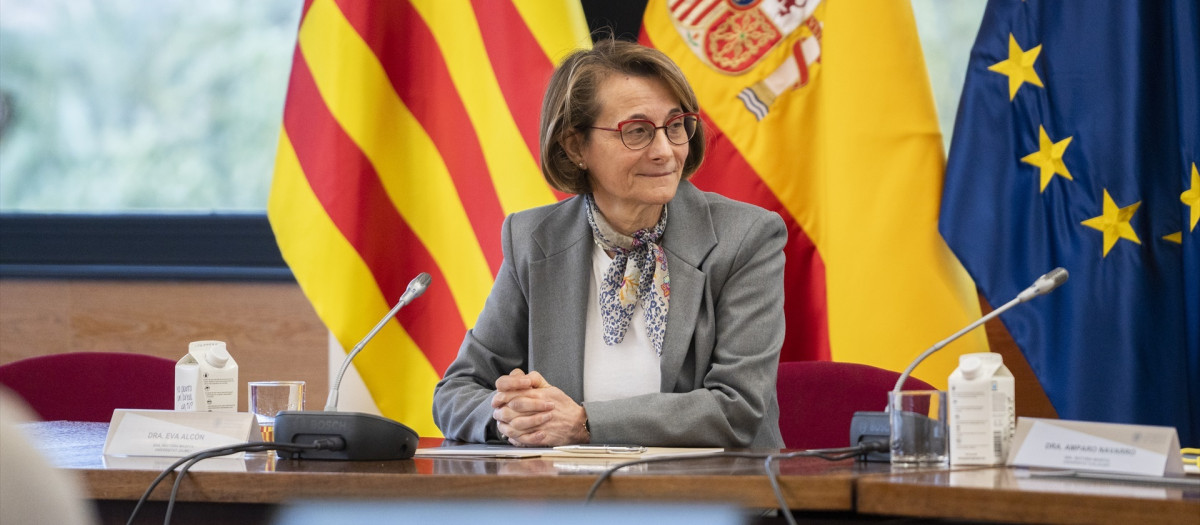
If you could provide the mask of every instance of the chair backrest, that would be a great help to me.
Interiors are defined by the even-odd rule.
[[[140,354],[99,352],[76,352],[33,357],[0,366],[0,383],[19,395],[45,420],[94,421],[109,422],[115,408],[145,409],[173,409],[174,370],[175,362],[165,358]]]
[[[893,388],[900,374],[896,372],[864,364],[823,361],[792,361],[780,363],[776,385],[780,410],[780,428],[786,447],[794,449],[831,448],[850,446],[850,423],[855,411],[883,411],[887,404],[887,392]],[[933,389],[929,384],[910,376],[905,383],[904,390]]]

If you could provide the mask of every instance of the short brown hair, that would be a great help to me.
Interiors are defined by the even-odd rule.
[[[544,97],[540,125],[540,144],[541,166],[544,177],[551,186],[562,192],[580,194],[591,192],[591,187],[585,170],[579,168],[569,157],[564,147],[565,139],[573,132],[581,133],[585,142],[600,111],[597,95],[600,84],[612,74],[619,73],[662,80],[681,103],[684,112],[699,112],[699,106],[693,90],[677,65],[661,51],[634,43],[609,38],[599,40],[591,50],[582,49],[571,53],[553,72]],[[683,179],[688,179],[699,167],[705,154],[705,134],[702,122],[689,143],[689,150],[682,172]]]

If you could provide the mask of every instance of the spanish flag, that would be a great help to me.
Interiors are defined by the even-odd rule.
[[[944,166],[941,135],[909,1],[903,0],[860,2],[841,0],[650,0],[644,13],[642,41],[672,56],[695,87],[713,143],[705,163],[693,179],[698,187],[777,211],[790,226],[785,274],[787,330],[782,360],[833,359],[901,370],[923,350],[977,318],[980,310],[973,283],[938,234],[937,224]],[[915,373],[933,385],[943,385],[961,353],[987,350],[985,335],[980,330],[930,358]]]
[[[267,213],[282,253],[318,315],[344,349],[349,349],[389,310],[415,275],[427,271],[434,279],[427,292],[386,326],[354,363],[382,413],[429,437],[440,435],[431,418],[433,386],[455,356],[462,337],[481,310],[502,257],[498,236],[504,215],[556,200],[538,168],[537,126],[542,93],[555,63],[575,48],[591,45],[581,6],[575,0],[308,0],[303,9]]]

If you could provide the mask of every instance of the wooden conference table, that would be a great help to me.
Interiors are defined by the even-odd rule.
[[[1200,523],[1200,487],[1181,488],[1156,485],[1023,477],[1020,470],[1005,468],[966,468],[893,471],[889,464],[798,458],[779,462],[779,483],[790,508],[813,516],[876,519],[879,515],[1029,523]],[[182,483],[172,521],[176,523],[267,523],[278,505],[305,500],[513,500],[581,502],[600,472],[619,461],[599,460],[422,458],[387,462],[343,462],[277,459],[272,453],[250,454],[243,459],[212,459],[197,464]],[[595,501],[727,503],[747,508],[773,509],[778,505],[760,459],[710,458],[635,466],[618,473],[598,490]],[[125,523],[134,503],[172,458],[106,458],[101,454],[107,423],[49,422],[27,425],[30,436],[58,467],[77,472],[91,498],[97,502],[104,522]],[[160,522],[172,476],[152,496],[153,504],[139,515],[147,523]],[[436,446],[441,440],[423,438],[421,446]]]

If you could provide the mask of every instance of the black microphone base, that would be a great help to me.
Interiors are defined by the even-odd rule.
[[[890,450],[890,421],[888,412],[880,411],[859,411],[854,413],[850,427],[850,446],[856,446],[863,443],[882,443],[886,450]],[[880,462],[890,462],[890,452],[871,452],[864,457],[865,461]]]
[[[278,414],[275,421],[275,442],[289,444],[311,444],[320,440],[341,439],[345,446],[337,450],[308,450],[297,452],[279,453],[280,457],[295,459],[312,459],[366,461],[407,459],[413,457],[418,446],[418,436],[412,429],[398,422],[375,415],[362,413],[315,411],[283,411]]]

